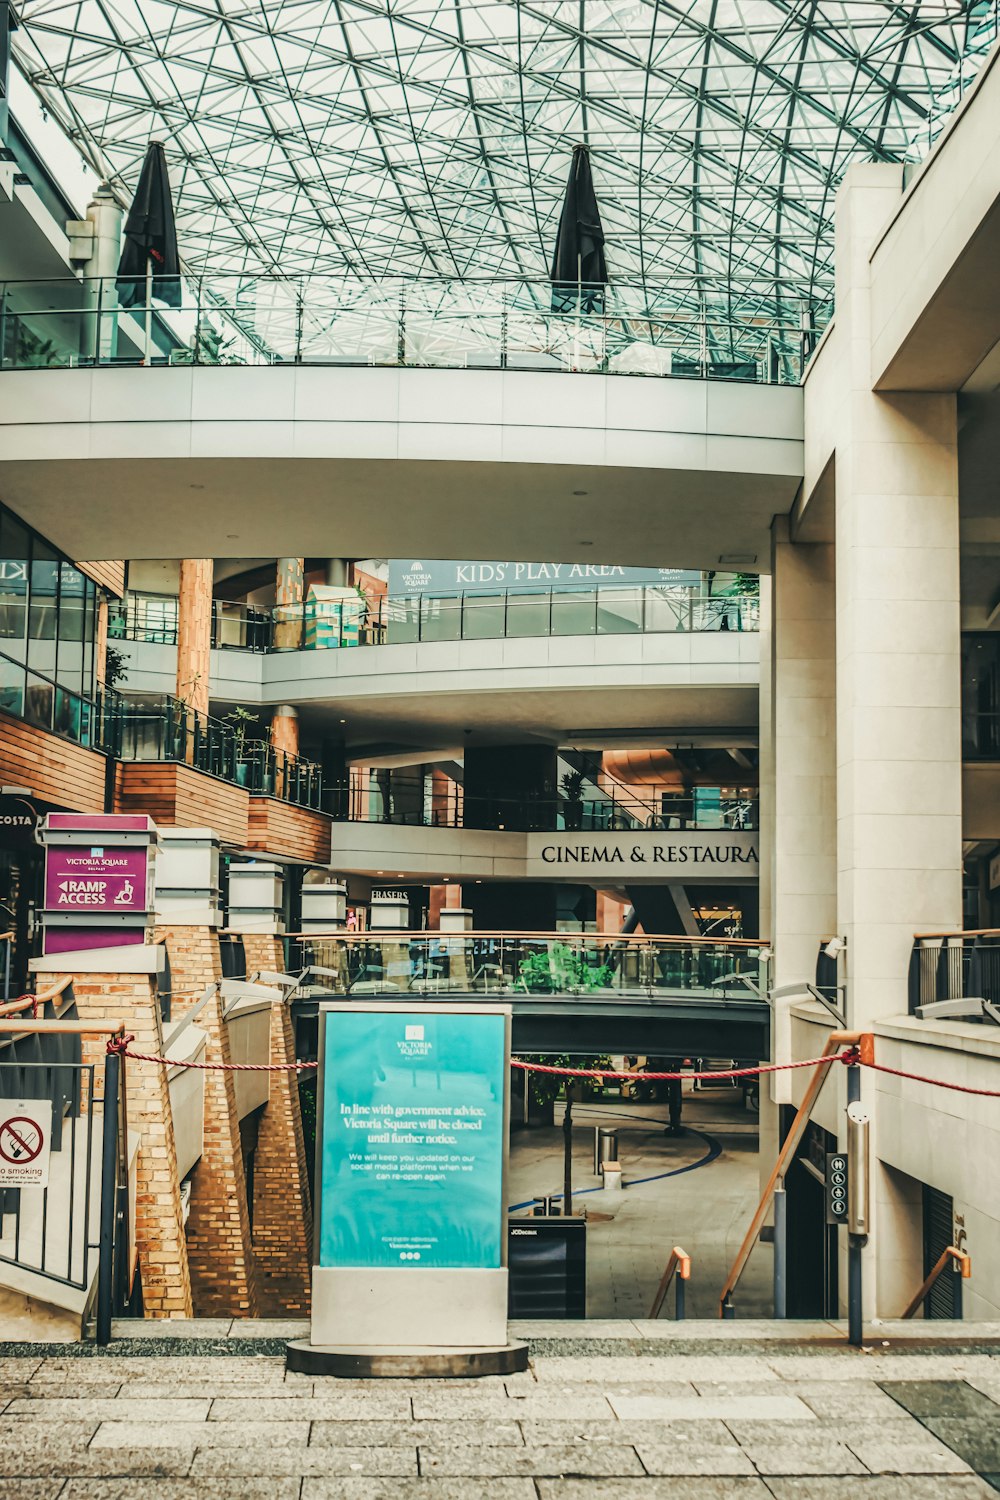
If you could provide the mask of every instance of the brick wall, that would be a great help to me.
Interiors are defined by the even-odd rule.
[[[197,1316],[257,1316],[258,1308],[255,1265],[250,1230],[247,1189],[232,1072],[212,1068],[205,1073],[204,1147],[202,1157],[193,1171],[187,1238],[194,1310]],[[162,927],[157,931],[166,941],[171,971],[171,990],[177,1001],[172,1015],[181,1016],[200,999],[205,987],[222,978],[218,934],[210,928]],[[195,1022],[209,1033],[206,1062],[231,1063],[227,1026],[223,1020],[221,999],[216,991]]]
[[[141,1271],[145,1315],[149,1317],[191,1317],[192,1291],[178,1176],[176,1148],[166,1068],[158,1064],[126,1060],[125,1069],[128,1125],[140,1134],[137,1165],[136,1245]],[[148,975],[86,974],[73,976],[73,987],[80,1020],[122,1020],[134,1037],[132,1047],[135,1051],[162,1055],[163,1037],[155,981]],[[104,1038],[84,1038],[85,1061],[97,1059],[105,1050]],[[103,1067],[99,1071],[103,1088]]]
[[[261,1314],[282,1317],[307,1315],[310,1305],[312,1248],[312,1218],[297,1076],[291,1069],[271,1074],[270,1099],[261,1119],[254,1165],[254,1215],[253,1238],[257,1267]],[[294,1033],[289,1006],[283,1002],[271,1008],[270,1063],[285,1064],[295,1061]],[[248,975],[258,970],[283,970],[285,962],[279,939],[253,933],[244,936]]]

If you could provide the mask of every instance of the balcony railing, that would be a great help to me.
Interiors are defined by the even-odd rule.
[[[264,741],[249,738],[245,731],[193,710],[167,694],[141,699],[105,691],[97,707],[99,747],[119,760],[181,763],[247,790],[251,795],[270,796],[296,805],[319,810],[323,807],[323,780],[319,765],[279,750]]]
[[[700,830],[757,830],[759,823],[757,788],[731,787],[697,787],[686,793],[643,787],[634,791],[619,784],[607,789],[585,781],[580,799],[553,796],[515,798],[470,794],[454,781],[402,771],[384,770],[367,773],[352,771],[349,796],[342,814],[348,821],[387,823],[408,826],[531,831]]]
[[[180,279],[181,307],[174,312],[153,307],[153,363],[187,365],[355,365],[534,370],[712,379],[797,385],[830,307],[815,308],[813,326],[804,331],[796,318],[735,321],[701,310],[699,287],[616,282],[607,289],[605,312],[552,311],[552,285],[546,280],[479,281],[438,278],[366,280],[317,275],[306,278],[225,276]],[[0,283],[0,367],[8,369],[141,364],[145,347],[145,283],[136,288],[140,303],[128,312],[120,309],[113,278]]]
[[[359,997],[374,995],[406,996],[454,993],[522,997],[562,994],[612,1002],[636,996],[761,1003],[767,995],[770,953],[763,943],[752,941],[622,936],[618,934],[539,934],[484,932],[461,934],[421,931],[290,936],[286,941],[288,971],[318,966],[325,972],[315,981],[331,993]]]
[[[915,936],[908,977],[909,1012],[924,1019],[979,1021],[1000,1025],[1000,930],[980,930],[975,932],[923,934]]]
[[[465,594],[439,598],[420,596],[345,599],[271,608],[217,600],[213,602],[212,646],[257,652],[483,639],[657,633],[755,632],[759,631],[759,597],[755,594],[715,595],[701,589],[666,586],[627,587],[603,587],[589,591],[547,590]],[[114,639],[176,645],[178,626],[178,602],[175,596],[132,592],[109,613],[109,635]]]

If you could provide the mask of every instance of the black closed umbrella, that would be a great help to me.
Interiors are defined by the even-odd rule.
[[[125,308],[148,305],[151,296],[172,307],[181,306],[180,270],[172,201],[163,142],[150,141],[135,194],[125,224],[125,242],[119,266],[116,287],[120,305]]]
[[[557,312],[603,312],[608,275],[604,251],[604,237],[591,170],[588,148],[582,144],[574,147],[573,157],[551,270],[552,290],[552,311]]]

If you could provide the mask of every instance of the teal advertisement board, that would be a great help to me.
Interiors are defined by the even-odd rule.
[[[324,1011],[319,1266],[327,1267],[499,1268],[502,1263],[504,1135],[504,1104],[507,1068],[504,1015],[432,1012],[392,1010]]]

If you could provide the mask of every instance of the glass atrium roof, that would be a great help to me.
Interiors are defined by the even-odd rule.
[[[574,142],[588,142],[604,222],[611,283],[637,283],[689,309],[700,307],[736,320],[775,315],[789,322],[830,299],[833,207],[836,184],[852,160],[907,161],[921,158],[997,35],[995,5],[953,0],[478,0],[21,0],[15,59],[46,106],[97,171],[129,198],[150,136],[164,140],[175,194],[181,257],[195,274],[546,278]]]

